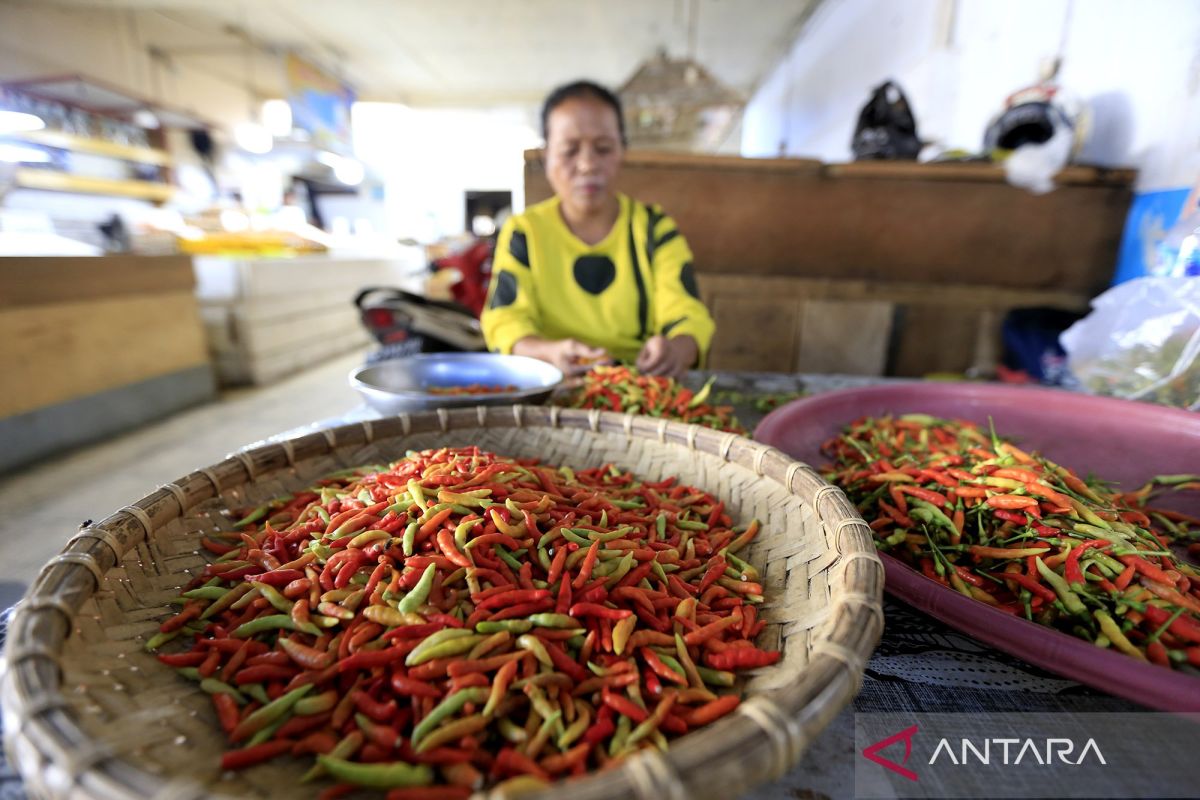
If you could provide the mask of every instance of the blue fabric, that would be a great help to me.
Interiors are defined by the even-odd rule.
[[[1190,190],[1186,188],[1137,193],[1131,205],[1124,229],[1113,285],[1151,274],[1156,258],[1156,248],[1179,217]]]

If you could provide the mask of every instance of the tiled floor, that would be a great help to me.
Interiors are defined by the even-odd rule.
[[[360,405],[358,396],[347,384],[346,375],[363,360],[364,352],[353,352],[322,364],[270,387],[226,391],[217,402],[186,411],[140,429],[0,479],[0,609],[12,604],[48,559],[58,552],[85,519],[99,520],[171,480],[224,458],[227,454],[251,442],[322,419],[341,415]]]

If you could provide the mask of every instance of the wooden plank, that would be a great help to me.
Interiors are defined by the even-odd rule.
[[[5,133],[2,138],[17,140],[75,152],[86,153],[157,166],[170,166],[172,162],[171,156],[165,151],[160,149],[120,144],[104,140],[73,135],[59,131],[43,130],[39,131]]]
[[[893,315],[893,304],[880,301],[814,300],[804,302],[799,322],[799,340],[794,370],[798,372],[867,375],[882,375],[885,369]]]
[[[626,153],[623,163],[631,166],[656,165],[708,169],[748,171],[817,173],[826,166],[820,160],[801,158],[744,158],[736,156],[698,154],[681,152],[634,150]],[[524,156],[527,167],[544,171],[544,151],[540,149],[525,150]]]
[[[723,370],[753,370],[790,372],[795,362],[795,344],[799,313],[798,303],[789,299],[781,300],[768,296],[726,295],[717,297],[711,310],[718,329],[709,356],[709,368]]]
[[[108,256],[101,257],[0,257],[0,308],[59,303],[88,299],[159,293],[190,292],[195,283],[190,256]]]
[[[204,364],[170,373],[0,419],[0,440],[5,444],[0,450],[0,472],[14,469],[28,463],[126,431],[192,406],[211,400],[215,394],[214,376],[209,364]]]
[[[1069,291],[1023,289],[957,284],[925,284],[909,282],[876,282],[779,276],[735,275],[706,272],[701,279],[702,295],[715,298],[730,294],[767,295],[776,298],[876,301],[892,303],[918,303],[925,301],[940,305],[960,305],[976,309],[1044,305],[1072,310],[1087,310],[1090,294]]]
[[[189,291],[7,309],[0,311],[0,341],[19,342],[22,346],[0,349],[0,374],[5,375],[5,384],[21,390],[0,393],[0,418],[140,381],[152,377],[208,363],[204,337],[194,297]]]
[[[1132,193],[1128,171],[1089,176],[1068,171],[1069,180],[1052,192],[1038,196],[1005,184],[991,167],[963,165],[943,174],[939,165],[850,165],[818,169],[760,163],[751,159],[670,158],[628,155],[618,182],[620,190],[645,202],[658,203],[675,218],[695,254],[696,268],[703,273],[790,275],[817,278],[937,284],[949,283],[1096,293],[1110,282]],[[525,161],[525,197],[530,204],[552,195],[540,160]]]
[[[1006,183],[1007,179],[1002,165],[987,163],[953,162],[937,162],[925,163],[894,161],[862,161],[849,163],[825,165],[825,175],[832,177],[878,179],[953,180],[998,183]],[[1055,183],[1061,185],[1099,184],[1128,185],[1136,178],[1136,169],[1113,169],[1085,166],[1066,166],[1054,178]]]
[[[930,303],[902,305],[897,311],[895,357],[888,374],[905,377],[919,377],[932,373],[962,373],[974,364],[979,337],[979,313],[973,309],[946,306]]]
[[[125,197],[153,201],[166,201],[175,194],[177,188],[165,183],[125,179],[112,179],[70,174],[48,170],[20,168],[16,170],[16,186],[28,189],[55,191]]]

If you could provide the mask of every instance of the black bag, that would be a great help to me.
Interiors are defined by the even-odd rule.
[[[369,358],[370,362],[420,353],[439,352],[462,352],[483,351],[485,347],[478,320],[469,310],[451,301],[432,300],[416,294],[389,287],[369,287],[361,290],[353,300],[364,326],[382,347]]]
[[[852,150],[856,160],[887,159],[915,160],[922,147],[916,131],[915,121],[906,97],[898,85],[891,81],[887,81],[874,89],[872,96],[860,113],[852,141]]]

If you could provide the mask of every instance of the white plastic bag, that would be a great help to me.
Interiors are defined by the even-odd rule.
[[[1093,300],[1091,313],[1061,334],[1060,342],[1067,354],[1069,369],[1087,392],[1200,410],[1200,277],[1147,277],[1126,282],[1110,289]]]

